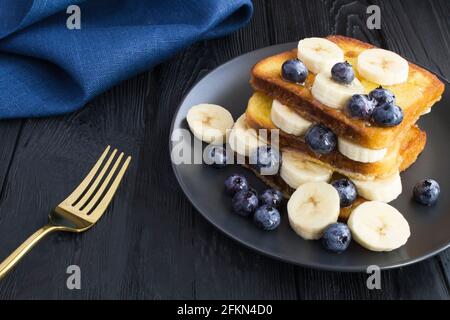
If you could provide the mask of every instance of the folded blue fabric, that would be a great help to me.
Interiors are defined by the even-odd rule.
[[[251,0],[50,0],[0,0],[0,119],[56,115],[71,112],[83,106],[88,100],[119,82],[160,63],[182,49],[197,41],[223,36],[232,32],[246,24],[250,19],[252,12]],[[80,9],[80,29],[69,29],[66,24],[69,17],[69,25],[76,25],[76,8],[67,10],[70,5],[77,5]]]

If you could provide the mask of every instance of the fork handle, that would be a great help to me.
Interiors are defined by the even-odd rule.
[[[38,230],[33,234],[26,240],[13,252],[0,264],[0,280],[20,261],[23,256],[27,253],[43,238],[50,233],[59,229],[59,227],[52,225],[48,224]]]

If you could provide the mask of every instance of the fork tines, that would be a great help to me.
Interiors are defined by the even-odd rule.
[[[117,156],[119,150],[115,149],[110,153],[111,148],[109,145],[104,151],[94,166],[85,178],[75,190],[60,205],[72,213],[77,214],[88,215],[92,218],[99,218],[103,213],[110,202],[116,191],[131,160],[130,155],[123,161],[124,155],[123,151]]]

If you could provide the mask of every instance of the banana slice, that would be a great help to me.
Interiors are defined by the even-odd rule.
[[[347,139],[342,137],[338,137],[338,148],[339,152],[348,158],[355,161],[366,163],[371,163],[376,162],[384,158],[387,152],[387,148],[381,149],[371,149],[365,148],[354,143]]]
[[[233,127],[234,122],[231,113],[221,106],[212,104],[200,104],[194,106],[189,110],[186,118],[190,129],[194,136],[205,142],[215,144],[224,144],[227,131]]]
[[[332,170],[329,169],[307,160],[307,159],[298,152],[287,150],[282,153],[282,159],[283,159],[280,171],[280,176],[291,188],[296,189],[301,185],[310,182],[317,182],[321,181],[325,182],[329,181],[333,173]]]
[[[367,180],[362,180],[350,179],[355,185],[357,189],[359,195],[368,200],[372,200],[384,202],[390,202],[394,200],[401,194],[402,190],[402,185],[400,176],[399,172],[389,177],[381,179]]]
[[[228,141],[232,150],[237,153],[243,156],[248,156],[257,148],[266,144],[262,139],[259,139],[256,130],[247,126],[246,121],[246,115],[244,114],[238,118],[231,131],[229,135]]]
[[[367,249],[374,251],[391,251],[404,245],[407,241],[410,235],[410,231],[409,224],[398,210],[391,206],[385,203],[376,201],[370,201],[359,205],[351,214],[348,221],[348,225],[352,233],[354,240]]]
[[[299,115],[294,111],[285,105],[281,104],[278,100],[273,100],[271,112],[271,119],[274,124],[280,129],[286,133],[298,136],[303,135],[311,125],[312,123],[306,120]]]
[[[375,83],[382,85],[393,85],[403,83],[407,81],[409,72],[409,66],[406,60],[394,52],[377,48],[364,50],[358,57],[357,64],[357,68],[360,75],[364,78]]]
[[[330,224],[337,222],[340,210],[340,202],[338,192],[330,184],[323,182],[309,182],[300,186],[292,195],[287,205],[288,216],[291,227],[298,235],[305,239],[311,240],[320,238],[325,228]]]
[[[298,42],[298,57],[306,66],[310,71],[316,74],[323,72],[331,73],[331,68],[337,63],[344,61],[344,54],[340,47],[335,43],[323,38],[306,38]]]
[[[332,79],[329,73],[322,72],[317,75],[314,81],[312,88],[312,94],[318,101],[327,106],[332,108],[341,109],[345,107],[350,99],[354,94],[364,94],[364,87],[356,77],[351,84],[347,85],[338,83]]]

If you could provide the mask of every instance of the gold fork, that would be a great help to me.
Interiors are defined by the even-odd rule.
[[[23,256],[31,250],[38,242],[51,232],[58,231],[76,232],[77,233],[85,231],[92,227],[102,216],[114,195],[124,175],[131,160],[130,156],[124,161],[114,180],[110,183],[119,166],[124,156],[123,152],[114,160],[117,153],[117,148],[112,152],[102,167],[102,165],[110,150],[110,146],[108,146],[85,178],[75,190],[50,213],[48,224],[41,228],[32,235],[22,244],[8,257],[0,264],[0,279],[4,277],[20,260]],[[108,170],[113,162],[112,167],[107,175]]]

